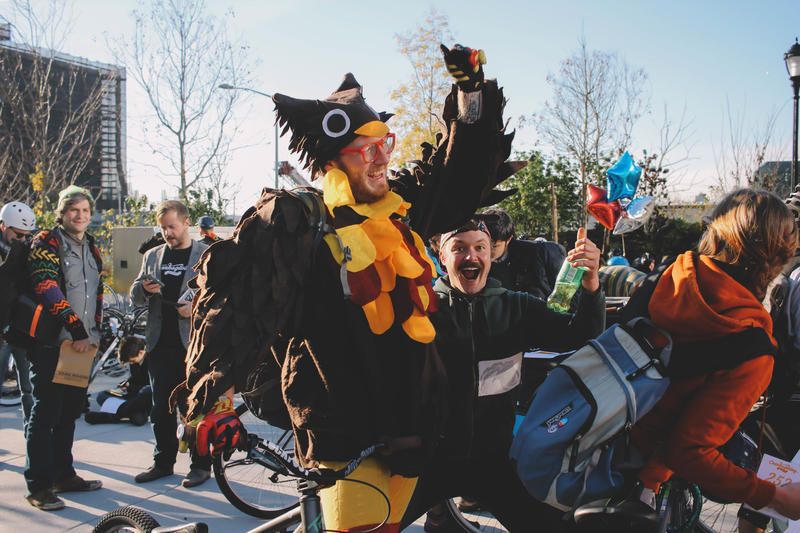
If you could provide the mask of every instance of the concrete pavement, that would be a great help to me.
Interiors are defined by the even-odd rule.
[[[27,533],[76,531],[89,533],[103,514],[125,505],[136,505],[150,512],[161,525],[175,525],[182,522],[203,521],[209,525],[212,533],[243,533],[264,522],[240,513],[222,495],[213,479],[199,487],[187,490],[179,485],[188,468],[188,455],[180,454],[175,469],[176,475],[145,484],[135,484],[132,477],[152,464],[153,435],[149,424],[139,427],[128,424],[87,425],[82,418],[78,420],[73,451],[75,467],[79,474],[86,478],[103,480],[104,489],[88,493],[71,493],[60,495],[67,505],[66,509],[55,512],[42,512],[30,506],[24,498],[26,491],[23,475],[25,464],[25,444],[22,432],[22,415],[19,407],[0,407],[0,533]],[[112,388],[120,379],[101,376],[92,385],[90,392]],[[421,521],[405,530],[413,533],[423,533]]]

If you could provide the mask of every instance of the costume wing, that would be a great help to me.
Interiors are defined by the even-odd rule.
[[[245,213],[234,232],[233,237],[213,244],[203,253],[198,266],[198,276],[194,282],[198,290],[194,303],[190,341],[187,352],[187,387],[189,391],[189,419],[208,411],[221,394],[233,386],[240,391],[245,390],[248,372],[268,357],[273,357],[270,349],[287,336],[292,337],[300,318],[303,292],[315,251],[315,238],[319,231],[310,221],[312,217],[306,203],[300,199],[300,194],[320,194],[314,190],[292,191],[264,189],[258,202]]]
[[[420,160],[411,162],[412,167],[396,172],[391,182],[393,189],[411,203],[410,225],[426,239],[432,235],[454,229],[468,220],[479,207],[487,207],[512,194],[514,190],[505,191],[494,187],[526,165],[527,161],[508,161],[514,133],[507,133],[503,118],[505,99],[495,80],[488,80],[482,84],[478,119],[470,122],[459,116],[459,99],[474,93],[462,93],[455,84],[446,100],[442,117],[448,129],[437,137],[436,146],[426,143],[422,145],[422,156]]]

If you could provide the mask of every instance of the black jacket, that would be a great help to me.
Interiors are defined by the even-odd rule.
[[[553,289],[557,275],[566,256],[565,248],[557,243],[548,241],[540,242],[512,239],[509,243],[505,259],[493,263],[490,273],[491,277],[499,281],[503,287],[515,291],[527,292],[541,299],[547,299]]]
[[[9,324],[14,304],[19,294],[28,290],[29,286],[27,274],[27,259],[29,251],[29,247],[21,241],[13,241],[5,254],[0,253],[0,332]]]
[[[446,275],[437,281],[435,288],[439,302],[439,310],[431,316],[437,331],[436,344],[447,373],[449,392],[449,409],[443,445],[448,453],[462,455],[507,454],[514,424],[515,380],[518,384],[521,367],[521,353],[536,347],[558,352],[576,348],[603,331],[605,324],[605,300],[602,291],[592,294],[582,293],[575,316],[548,310],[544,301],[525,293],[506,290],[497,280],[489,278],[485,289],[477,295],[469,297],[452,288]]]

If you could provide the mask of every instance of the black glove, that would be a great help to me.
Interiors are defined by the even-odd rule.
[[[442,51],[445,63],[450,73],[455,79],[457,84],[461,90],[468,92],[474,91],[478,89],[480,84],[484,79],[484,75],[482,65],[487,63],[484,50],[473,49],[456,44],[451,51],[443,43],[440,47]]]

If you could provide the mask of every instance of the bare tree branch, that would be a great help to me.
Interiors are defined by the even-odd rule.
[[[227,34],[227,20],[215,18],[207,14],[204,1],[182,0],[152,0],[147,10],[133,11],[135,26],[130,52],[125,51],[124,40],[119,39],[114,47],[117,57],[126,57],[132,77],[145,93],[154,114],[144,127],[156,135],[144,135],[145,144],[171,168],[177,178],[175,185],[180,197],[186,198],[188,189],[205,183],[220,193],[226,166],[230,160],[231,138],[239,129],[234,120],[234,109],[240,97],[240,92],[219,90],[218,85],[225,83],[246,86],[250,81],[243,46],[232,41]]]

